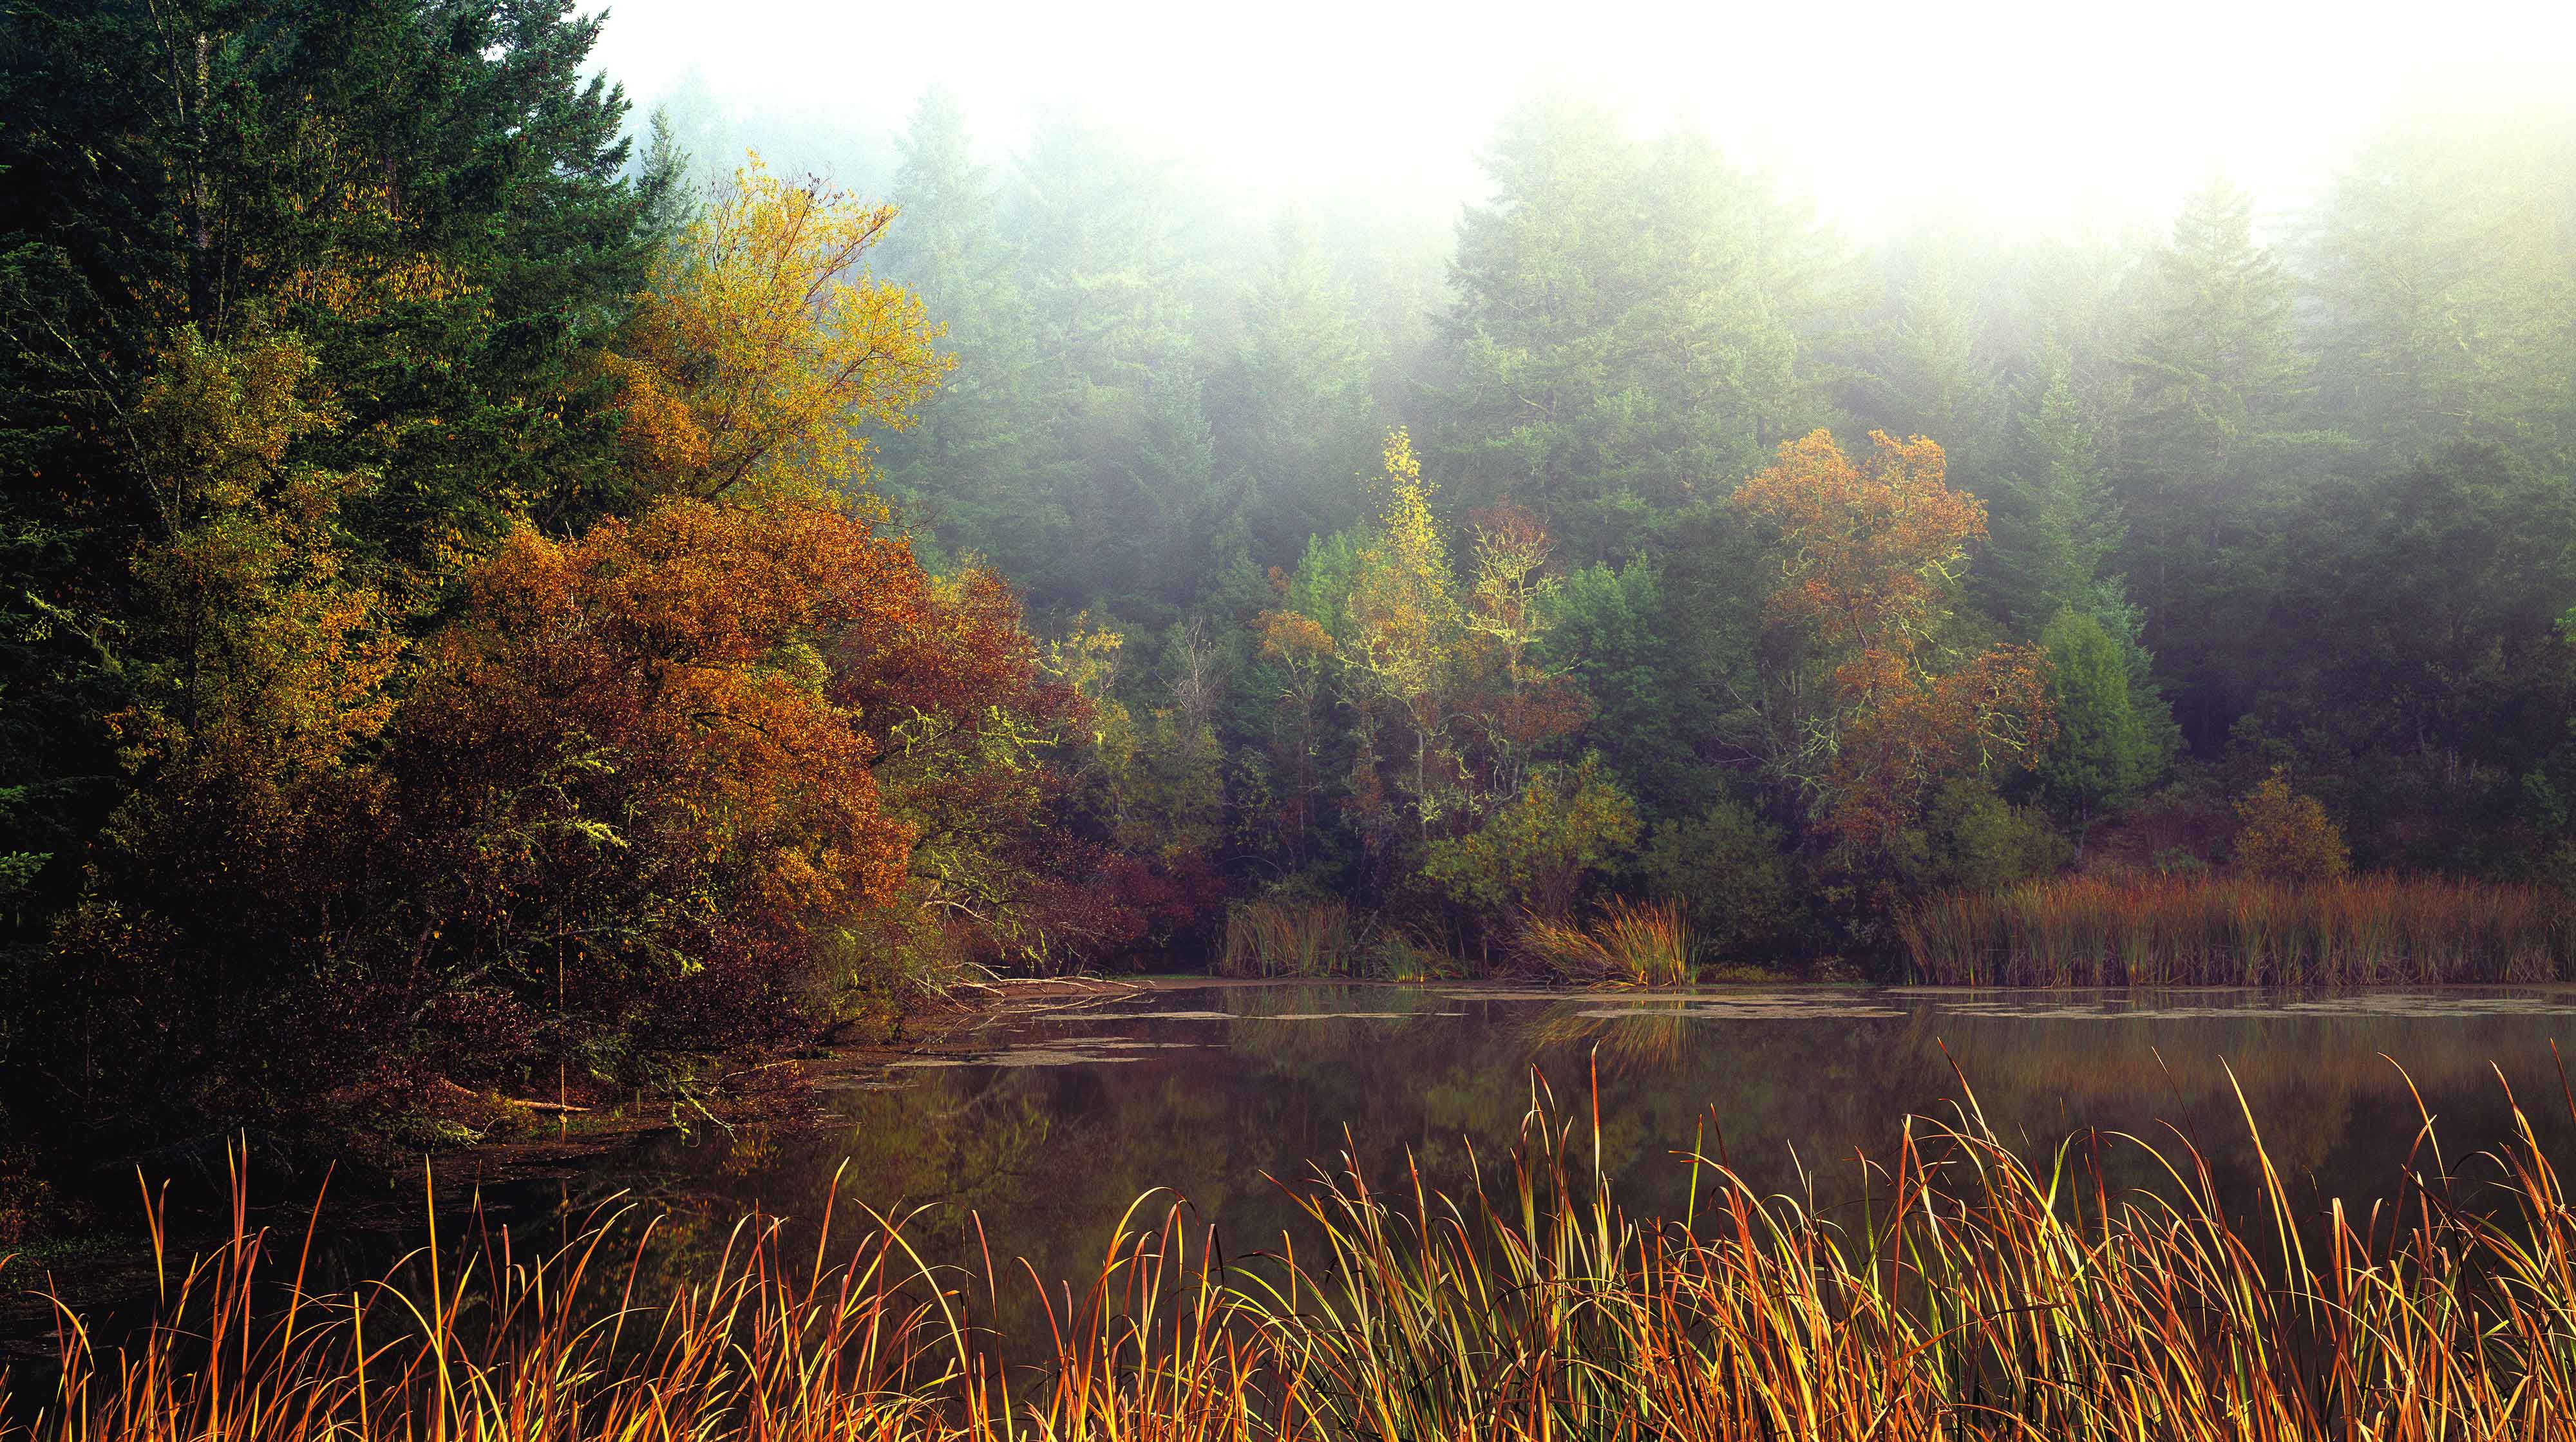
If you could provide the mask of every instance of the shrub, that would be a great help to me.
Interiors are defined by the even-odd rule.
[[[2314,797],[2293,792],[2285,771],[2278,768],[2235,805],[2241,825],[2234,844],[2235,864],[2250,875],[2291,879],[2332,879],[2344,875],[2349,867],[2349,851],[2341,832]]]
[[[2037,808],[2011,805],[1982,780],[1963,778],[1949,781],[1935,795],[1920,826],[1904,829],[1892,839],[1891,850],[1898,876],[1914,892],[1951,888],[1990,890],[2054,872],[2065,866],[2072,849]]]
[[[1567,916],[1587,880],[1610,867],[1632,849],[1641,829],[1633,802],[1591,757],[1577,767],[1552,769],[1532,779],[1520,795],[1498,807],[1481,828],[1461,838],[1433,843],[1424,862],[1424,874],[1458,900],[1494,915],[1523,909],[1552,919]]]
[[[1779,828],[1764,824],[1747,805],[1724,799],[1696,816],[1658,822],[1640,864],[1647,887],[1655,898],[1678,906],[1705,948],[1721,957],[1763,950],[1776,943],[1795,921],[1796,906]]]

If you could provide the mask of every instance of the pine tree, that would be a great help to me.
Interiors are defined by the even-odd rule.
[[[1033,595],[1054,606],[1097,606],[1158,629],[1171,620],[1170,594],[1188,590],[1179,550],[1209,509],[1208,441],[1180,238],[1189,210],[1168,166],[1090,118],[1067,111],[1045,121],[1024,158],[1004,229],[1021,254],[1021,289],[1030,307],[1045,445],[1058,462],[1045,472],[1060,526],[1047,535],[1054,562],[1029,579]]]
[[[1227,492],[1223,504],[1248,531],[1252,559],[1264,566],[1293,566],[1309,538],[1338,530],[1358,520],[1354,480],[1368,471],[1380,431],[1349,291],[1335,281],[1303,220],[1290,213],[1275,226],[1273,256],[1244,304],[1244,337],[1235,357],[1210,383],[1217,470]]]
[[[2034,633],[2064,609],[2089,608],[2107,562],[2120,546],[2123,528],[2093,430],[2074,391],[2068,356],[2052,342],[2044,346],[2038,364],[2012,396],[2012,427],[2003,458],[1988,484],[1993,542],[1984,586],[1995,608],[2026,635]]]
[[[1927,436],[1941,443],[1956,477],[1971,489],[1983,493],[1996,460],[1996,442],[2006,395],[1995,366],[1981,353],[1976,308],[1959,297],[1948,265],[1938,258],[1915,267],[1897,284],[1891,313],[1881,331],[1886,340],[1865,360],[1865,411],[1875,426],[1893,434]]]
[[[341,517],[351,581],[421,605],[460,562],[522,520],[568,529],[621,504],[615,395],[596,360],[630,312],[665,217],[663,172],[629,175],[623,93],[584,72],[601,21],[565,0],[462,0],[426,8],[407,0],[193,0],[0,9],[0,325],[1,551],[12,581],[0,595],[0,858],[49,856],[47,863],[0,863],[40,891],[9,906],[31,937],[79,879],[82,846],[132,783],[104,718],[133,704],[137,676],[164,660],[135,629],[135,550],[172,539],[180,524],[132,434],[141,388],[184,337],[222,351],[255,334],[293,333],[327,379],[336,424],[297,436],[287,463],[372,480]]]
[[[2570,266],[2570,216],[2576,208],[2576,113],[2559,100],[2487,108],[2414,106],[2396,112],[2326,193],[2306,230],[2301,259],[2320,304],[2320,398],[2324,421],[2359,440],[2375,470],[2385,473],[2440,454],[2455,439],[2493,445],[2560,470],[2576,445],[2576,372],[2563,362],[2576,316],[2576,266]]]
[[[2215,738],[2238,710],[2243,681],[2226,670],[2227,635],[2279,570],[2266,553],[2275,543],[2273,517],[2304,449],[2293,427],[2304,381],[2303,367],[2291,344],[2291,287],[2276,260],[2254,240],[2252,197],[2222,177],[2214,177],[2185,201],[2168,247],[2158,253],[2146,276],[2138,340],[2128,365],[2133,385],[2122,427],[2116,486],[2130,527],[2123,559],[2148,615],[2148,642],[2180,684],[2187,729],[2197,740]]]
[[[883,270],[912,289],[944,332],[943,347],[957,358],[947,383],[910,429],[877,437],[879,468],[886,493],[908,513],[931,524],[951,550],[984,554],[1014,576],[1041,583],[1056,571],[1050,538],[1067,524],[1042,436],[1047,419],[1040,409],[1032,314],[1018,286],[1017,257],[1001,236],[998,194],[989,170],[975,162],[965,116],[951,92],[935,86],[919,101],[900,148],[904,158],[891,195],[901,214],[882,249]]]
[[[1510,112],[1485,160],[1495,197],[1461,219],[1452,283],[1457,298],[1447,325],[1456,383],[1443,397],[1442,448],[1469,505],[1511,499],[1547,510],[1580,559],[1631,547],[1639,503],[1672,505],[1706,486],[1721,491],[1758,465],[1766,440],[1783,432],[1796,409],[1799,347],[1794,327],[1801,237],[1762,188],[1726,165],[1705,139],[1681,133],[1649,146],[1630,140],[1616,111],[1563,93],[1544,92]]]
[[[2041,635],[2050,666],[2050,700],[2059,730],[2034,769],[2049,800],[2073,824],[2078,846],[2094,821],[2122,807],[2161,772],[2165,759],[2155,731],[2135,706],[2120,650],[2092,616],[2070,609],[2060,613]]]

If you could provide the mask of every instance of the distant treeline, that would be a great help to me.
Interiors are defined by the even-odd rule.
[[[1492,197],[1460,215],[1445,259],[1357,201],[1324,196],[1252,235],[1191,171],[1076,115],[1047,119],[1008,164],[979,166],[966,115],[936,90],[919,106],[886,189],[903,213],[879,261],[928,301],[960,370],[911,431],[880,437],[884,491],[949,554],[989,557],[1049,620],[1123,635],[1112,694],[1134,728],[1113,792],[1166,858],[1201,858],[1233,899],[1336,897],[1402,922],[1389,965],[1411,972],[1414,945],[1495,960],[1530,913],[1554,920],[1611,893],[1680,901],[1704,947],[1735,960],[1887,962],[1894,916],[1921,895],[2013,885],[2073,863],[2325,876],[2352,866],[2546,882],[2568,879],[2576,805],[2567,624],[2576,586],[2576,116],[2416,101],[2397,108],[2302,212],[2267,216],[2222,176],[2190,195],[2163,235],[2039,240],[1940,218],[1862,246],[1813,221],[1785,189],[1686,129],[1645,137],[1610,103],[1538,92],[1504,118],[1483,155]]]
[[[2566,615],[2576,603],[2576,126],[2399,115],[2297,223],[2259,236],[2248,197],[2213,180],[2155,244],[2029,243],[1937,229],[1855,248],[1700,136],[1640,137],[1600,102],[1542,92],[1504,118],[1446,264],[1401,219],[1336,201],[1247,236],[1182,169],[1069,111],[1046,120],[1008,170],[979,168],[963,114],[932,91],[880,196],[772,173],[713,127],[636,127],[624,96],[582,73],[600,23],[555,0],[115,0],[0,12],[0,924],[0,1104],[21,1138],[125,1150],[291,1115],[421,1143],[459,1134],[458,1094],[687,1084],[688,1054],[876,1022],[963,970],[1207,962],[1244,906],[1339,919],[1328,951],[1409,975],[1521,964],[1540,935],[1572,948],[1609,900],[1650,904],[1708,960],[1857,969],[1897,962],[1896,919],[1928,894],[2005,887],[2084,863],[2325,876],[2355,863],[2559,885],[2576,853]]]

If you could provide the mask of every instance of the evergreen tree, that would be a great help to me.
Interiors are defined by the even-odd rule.
[[[1877,330],[1885,339],[1864,361],[1862,411],[1876,427],[1900,435],[1922,435],[1940,442],[1961,484],[1982,493],[1992,470],[2005,393],[1995,366],[1983,355],[1976,309],[1958,295],[1948,266],[1939,259],[1914,267],[1896,286],[1890,313]]]
[[[949,548],[986,555],[1025,584],[1043,584],[1055,574],[1060,555],[1050,541],[1070,523],[1050,483],[1060,478],[1045,444],[1031,312],[1018,286],[1017,258],[1001,236],[998,195],[989,171],[975,162],[964,113],[951,93],[935,86],[919,101],[904,138],[892,198],[901,214],[882,250],[882,269],[910,288],[945,331],[945,346],[958,362],[947,383],[908,430],[887,432],[876,439],[881,481],[891,499],[931,524]]]
[[[1758,465],[1765,444],[1786,430],[1798,407],[1798,346],[1789,305],[1801,277],[1794,256],[1798,241],[1774,202],[1698,137],[1681,133],[1650,146],[1631,141],[1617,112],[1559,92],[1542,93],[1509,113],[1484,161],[1495,195],[1460,221],[1449,332],[1456,383],[1442,398],[1444,447],[1468,503],[1513,499],[1548,511],[1579,558],[1633,547],[1642,507],[1684,502],[1703,486],[1721,492]]]
[[[1030,580],[1034,593],[1055,606],[1101,606],[1158,630],[1173,618],[1171,596],[1192,594],[1178,545],[1196,532],[1211,508],[1208,444],[1181,240],[1190,211],[1167,166],[1085,115],[1065,111],[1047,119],[1020,165],[1020,184],[1005,217],[1007,234],[1022,255],[1022,290],[1030,305],[1046,443],[1062,465],[1050,469],[1055,507],[1067,524],[1049,537],[1058,563]]]
[[[32,889],[13,910],[31,936],[79,880],[80,847],[132,784],[106,723],[161,657],[135,629],[134,555],[185,525],[134,433],[141,390],[171,354],[291,331],[328,381],[333,423],[297,433],[291,462],[369,481],[342,513],[351,578],[417,607],[461,560],[523,520],[569,529],[621,504],[614,387],[595,362],[642,288],[668,173],[629,176],[622,93],[583,72],[600,23],[565,0],[397,0],[135,3],[0,9],[0,318],[0,535],[12,581],[0,597],[0,856],[52,858],[10,865]]]
[[[2400,469],[2459,440],[2495,445],[2545,465],[2563,466],[2576,446],[2576,372],[2563,362],[2576,316],[2576,268],[2568,265],[2576,190],[2576,112],[2560,98],[2546,103],[2441,111],[2420,105],[2398,111],[2327,192],[2306,229],[2302,258],[2319,305],[2320,395],[2325,421],[2360,440],[2375,471]]]
[[[2052,342],[2044,347],[2038,365],[2013,395],[2013,422],[2003,460],[1987,483],[1993,541],[1984,584],[1994,608],[2027,636],[2067,608],[2090,608],[2105,565],[2121,545],[2123,526],[2093,431],[2074,392],[2069,357]]]
[[[1210,384],[1218,472],[1228,493],[1222,504],[1244,523],[1253,560],[1263,565],[1293,565],[1310,537],[1331,533],[1357,521],[1358,480],[1371,467],[1380,431],[1351,295],[1334,281],[1305,223],[1289,214],[1274,229],[1274,256],[1245,301],[1244,334],[1239,351]]]
[[[2040,638],[2049,660],[2051,705],[2058,727],[2055,739],[2033,768],[2052,805],[2074,825],[2078,844],[2094,822],[2122,807],[2161,773],[2168,755],[2135,704],[2120,649],[2092,616],[2069,608],[2051,621]]]
[[[2203,743],[2221,734],[2241,707],[2244,678],[2230,670],[2228,636],[2248,625],[2264,587],[2276,576],[2277,517],[2304,449],[2293,427],[2305,370],[2292,345],[2290,285],[2277,262],[2253,237],[2253,198],[2223,177],[2214,177],[2185,201],[2171,238],[2144,276],[2138,336],[2129,364],[2132,386],[2122,425],[2116,485],[2129,528],[2123,560],[2147,612],[2149,644],[2179,684],[2187,733]]]

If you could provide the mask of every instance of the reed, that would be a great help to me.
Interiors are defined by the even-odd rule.
[[[2565,910],[2550,892],[2529,885],[2381,874],[2318,883],[2293,883],[2238,876],[2081,876],[2032,882],[1993,893],[1951,893],[1927,899],[1901,916],[1899,930],[1918,980],[1970,985],[2420,984],[2560,980],[2576,972],[2576,942]]]
[[[1538,964],[1562,976],[1585,980],[1607,979],[1642,986],[1685,985],[1693,980],[1696,939],[1674,903],[1644,904],[1615,899],[1606,904],[1600,917],[1586,927],[1530,916],[1524,921],[1517,948]]]
[[[1005,1370],[983,1322],[1013,1269],[931,1267],[905,1238],[906,1220],[838,1201],[803,1242],[772,1218],[747,1218],[698,1280],[656,1289],[643,1261],[651,1223],[606,1213],[565,1246],[530,1257],[478,1218],[362,1286],[322,1288],[306,1275],[319,1208],[300,1243],[251,1224],[238,1182],[231,1237],[199,1258],[164,1266],[158,1320],[118,1346],[60,1307],[59,1380],[10,1406],[0,1381],[0,1442],[369,1442],[381,1438],[532,1442],[1001,1442],[1017,1439],[1267,1442],[1271,1439],[2024,1439],[2273,1442],[2314,1439],[2576,1436],[2576,1212],[2523,1114],[2513,1141],[2446,1174],[2427,1135],[2403,1172],[2411,1192],[2358,1217],[2337,1202],[2303,1210],[2254,1135],[2264,1193],[2242,1222],[2215,1198],[2210,1169],[2186,1143],[2146,1158],[2169,1184],[2150,1194],[2112,1192],[2088,1158],[2140,1140],[2084,1137],[2037,1156],[2014,1150],[1965,1102],[1951,1121],[1916,1120],[1874,1169],[1870,1204],[1830,1217],[1812,1197],[1762,1195],[1721,1164],[1694,1155],[1689,1208],[1678,1218],[1630,1218],[1603,1177],[1597,1092],[1587,1136],[1541,1100],[1505,1170],[1452,1198],[1410,1175],[1392,1196],[1346,1167],[1294,1187],[1308,1224],[1273,1252],[1226,1266],[1180,1207],[1131,1206],[1083,1293],[1036,1286],[1042,1367]]]
[[[1347,906],[1339,900],[1314,901],[1261,900],[1236,904],[1229,909],[1225,937],[1216,967],[1222,974],[1247,977],[1358,977],[1366,971],[1365,958]]]

